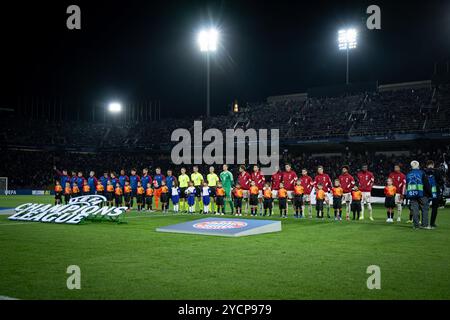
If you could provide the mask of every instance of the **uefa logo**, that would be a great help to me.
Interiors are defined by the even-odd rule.
[[[204,222],[198,223],[193,225],[193,227],[198,229],[213,230],[218,230],[235,229],[242,228],[247,226],[247,223],[242,221],[206,221],[208,222]]]
[[[99,195],[83,195],[85,196],[81,196],[69,199],[69,204],[85,205],[90,206],[95,206],[107,201],[106,197]]]

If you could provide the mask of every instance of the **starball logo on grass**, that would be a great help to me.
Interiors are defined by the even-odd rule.
[[[201,222],[193,225],[193,227],[197,229],[213,230],[217,230],[236,229],[243,228],[247,226],[247,223],[242,221],[237,221],[229,220],[231,221],[225,220],[227,221],[211,221]]]
[[[106,202],[107,199],[103,196],[97,195],[87,195],[70,199],[69,203],[65,205],[57,205],[33,203],[25,203],[15,208],[15,213],[7,219],[16,221],[39,222],[65,224],[78,224],[89,217],[98,218],[109,218],[114,221],[127,211],[127,207],[113,207],[101,206],[101,204]]]

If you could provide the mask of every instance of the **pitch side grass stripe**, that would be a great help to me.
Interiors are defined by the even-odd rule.
[[[0,295],[0,300],[19,300],[19,299],[7,296],[4,296]]]

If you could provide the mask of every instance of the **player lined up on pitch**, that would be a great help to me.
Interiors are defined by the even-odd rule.
[[[371,194],[375,178],[366,165],[362,166],[355,179],[349,172],[349,166],[342,166],[342,173],[333,182],[322,166],[318,166],[314,180],[308,173],[308,169],[302,168],[300,178],[288,163],[282,172],[278,167],[268,182],[258,166],[254,165],[251,173],[247,172],[244,165],[239,166],[239,173],[236,180],[225,163],[219,176],[215,172],[215,168],[211,166],[205,180],[197,166],[193,166],[191,175],[187,174],[186,168],[181,168],[179,176],[175,177],[172,170],[167,170],[167,175],[163,175],[160,168],[156,168],[153,176],[149,175],[148,169],[142,169],[142,176],[137,175],[137,170],[133,168],[128,176],[123,168],[118,177],[115,172],[106,172],[98,180],[92,170],[86,180],[81,172],[73,172],[70,177],[66,170],[60,171],[54,168],[58,175],[55,187],[55,203],[68,202],[71,197],[94,194],[106,196],[108,206],[126,206],[130,210],[137,204],[137,211],[147,211],[160,210],[166,214],[169,210],[169,204],[172,203],[172,211],[176,213],[193,213],[224,215],[228,213],[238,216],[246,215],[257,216],[272,216],[275,203],[278,207],[280,217],[287,218],[291,208],[294,218],[313,218],[313,207],[317,220],[326,218],[337,220],[363,220],[366,207],[369,219],[373,221],[373,213]],[[410,193],[411,188],[421,189],[420,198],[427,197],[427,203],[439,196],[435,178],[430,170],[435,166],[430,160],[427,164],[427,180],[420,185],[413,186],[413,179],[409,178],[414,169],[407,175],[401,172],[401,166],[397,164],[386,180],[384,191],[388,223],[394,222],[394,212],[397,208],[397,222],[401,222],[401,217],[405,196],[413,203],[414,195]],[[430,192],[424,194],[423,185],[429,186]],[[414,221],[412,208],[408,222]],[[431,224],[435,226],[436,214],[432,218]],[[427,205],[422,202],[421,207]]]

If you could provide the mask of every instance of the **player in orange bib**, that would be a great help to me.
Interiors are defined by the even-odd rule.
[[[104,188],[102,184],[100,183],[99,182],[96,186],[96,189],[97,195],[102,195],[103,197],[104,193]]]
[[[387,179],[387,184],[384,189],[385,199],[385,206],[387,209],[387,218],[386,222],[391,223],[393,222],[394,214],[394,209],[396,205],[395,201],[395,197],[397,192],[397,188],[393,185],[393,180],[390,178]]]
[[[287,218],[287,191],[284,187],[284,183],[280,183],[280,188],[278,191],[278,197],[279,205],[280,217]]]
[[[263,199],[264,216],[266,216],[267,212],[268,210],[269,212],[269,216],[272,216],[273,200],[272,196],[273,194],[269,183],[266,183],[263,189],[263,195],[264,201]]]
[[[343,190],[340,186],[340,182],[339,179],[335,179],[334,183],[334,187],[332,188],[333,204],[333,205],[335,220],[342,220],[342,204]],[[346,218],[347,218],[348,221],[348,215]]]
[[[154,190],[153,189],[150,183],[151,182],[149,182],[145,191],[145,202],[147,206],[147,210],[150,211],[152,211],[153,199]]]
[[[138,211],[140,211],[143,209],[144,201],[144,195],[145,191],[140,181],[138,181],[137,184],[136,195],[137,201]]]
[[[119,182],[116,183],[115,194],[115,203],[116,207],[118,207],[122,206],[123,198],[123,191],[121,187]]]
[[[242,189],[240,184],[238,183],[234,189],[233,188],[234,204],[236,212],[235,215],[238,216],[242,216],[242,200],[244,196],[244,190]]]
[[[251,214],[252,216],[256,216],[257,215],[258,197],[259,193],[259,189],[256,185],[256,182],[252,180],[251,183],[250,190],[249,188],[250,198],[250,202]]]
[[[89,195],[90,193],[90,186],[88,184],[87,180],[84,180],[84,183],[82,188],[83,194],[84,195]]]
[[[294,200],[293,202],[295,211],[294,218],[303,218],[303,210],[302,212],[303,204],[304,188],[302,184],[301,180],[297,180],[293,190],[294,196]]]
[[[169,202],[169,190],[167,186],[165,181],[164,180],[161,182],[161,186],[160,191],[161,191],[160,196],[162,207],[162,209],[161,209],[163,213],[167,213],[168,212]]]
[[[131,197],[132,189],[128,181],[125,182],[124,191],[124,198],[125,206],[128,207],[128,212],[131,208]]]
[[[100,183],[98,183],[95,188],[96,188],[96,194],[99,195],[104,196],[104,188],[102,184]],[[101,202],[100,206],[103,207],[104,203],[102,200],[102,204]]]
[[[216,195],[216,199],[217,213],[221,215],[223,215],[225,214],[224,203],[225,195],[225,191],[223,187],[221,182],[219,181],[217,184],[215,195]]]
[[[359,221],[361,211],[361,207],[362,193],[359,189],[358,186],[354,186],[353,190],[351,193],[352,200],[351,205],[351,209],[353,216],[353,220],[355,220],[357,218]]]
[[[62,198],[63,190],[62,186],[61,186],[59,181],[56,181],[54,190],[55,194],[55,205],[61,204]]]
[[[106,196],[109,207],[111,207],[113,206],[114,192],[114,187],[111,182],[112,181],[108,180],[106,188]]]
[[[64,191],[64,200],[65,204],[68,204],[70,200],[72,192],[72,190],[70,186],[70,182],[66,182],[65,188]]]
[[[316,207],[317,217],[318,219],[322,219],[324,218],[323,213],[324,215],[324,204],[326,201],[326,194],[324,190],[323,191],[323,186],[320,182],[318,185],[317,183],[316,198]]]
[[[74,198],[79,196],[80,192],[78,185],[75,183],[74,182],[72,189],[72,197],[74,197]]]

